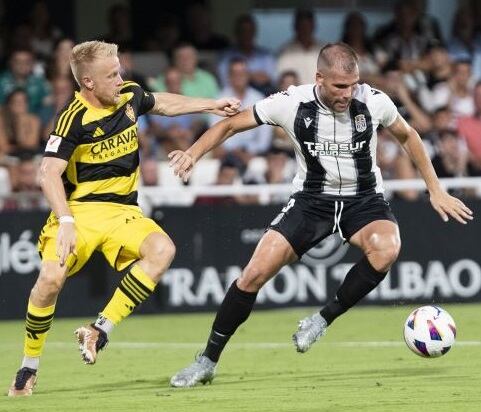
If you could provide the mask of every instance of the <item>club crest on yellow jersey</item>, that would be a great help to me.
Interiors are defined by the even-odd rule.
[[[136,121],[136,119],[134,111],[131,105],[128,103],[126,106],[125,112],[126,114],[133,123],[137,122]]]

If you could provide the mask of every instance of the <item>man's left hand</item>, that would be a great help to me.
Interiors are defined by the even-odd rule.
[[[467,221],[473,220],[473,213],[462,201],[455,197],[450,195],[444,190],[440,190],[430,196],[430,200],[433,207],[439,214],[443,220],[443,221],[447,222],[450,216],[455,219],[459,222],[463,224],[467,224]]]

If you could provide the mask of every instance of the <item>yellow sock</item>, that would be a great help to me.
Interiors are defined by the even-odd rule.
[[[135,307],[148,298],[155,288],[156,284],[151,278],[149,278],[139,265],[134,265],[121,281],[113,296],[105,308],[100,314],[109,320],[114,324],[117,324],[131,313]]]
[[[41,355],[47,336],[48,331],[50,328],[54,317],[55,305],[42,308],[36,307],[29,299],[26,318],[26,331],[24,345],[24,355],[30,357],[38,357]]]

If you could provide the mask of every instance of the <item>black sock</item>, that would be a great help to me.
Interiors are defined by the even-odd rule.
[[[373,268],[366,256],[350,269],[343,282],[337,292],[336,297],[325,306],[320,312],[321,316],[325,319],[329,326],[334,320],[345,312],[375,288],[385,277],[387,273],[379,272]]]
[[[202,354],[214,362],[217,362],[225,346],[230,338],[241,324],[249,317],[257,296],[257,292],[247,292],[240,290],[237,285],[235,280],[230,287],[218,311],[214,321],[211,333],[208,340],[206,348]]]

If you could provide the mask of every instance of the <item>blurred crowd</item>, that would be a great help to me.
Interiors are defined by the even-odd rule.
[[[456,11],[449,37],[443,38],[437,21],[423,10],[423,1],[405,0],[397,3],[391,21],[370,31],[362,13],[356,11],[346,12],[341,39],[360,54],[360,79],[386,92],[393,100],[401,113],[420,133],[439,177],[481,176],[481,9],[476,2],[466,2]],[[103,39],[119,44],[123,79],[136,81],[147,90],[167,92],[199,97],[237,96],[246,108],[264,97],[293,85],[313,83],[318,53],[325,41],[315,37],[316,21],[313,11],[305,9],[293,11],[293,38],[279,50],[267,50],[256,43],[257,22],[252,15],[238,15],[231,39],[212,31],[210,10],[201,2],[193,2],[185,11],[188,31],[182,30],[178,19],[167,14],[159,19],[158,29],[142,46],[142,51],[156,53],[168,62],[166,69],[154,76],[146,76],[142,67],[136,67],[133,45],[129,8],[124,5],[113,5],[108,16],[108,30]],[[2,33],[4,64],[0,76],[0,209],[23,209],[45,205],[36,182],[36,170],[57,113],[77,88],[69,67],[69,54],[76,40],[65,36],[52,20],[45,1],[37,1],[28,18],[8,34]],[[262,126],[234,136],[211,154],[211,165],[204,172],[212,177],[199,180],[213,184],[257,184],[290,182],[295,172],[294,153],[286,135],[281,128]],[[214,116],[186,115],[172,118],[146,115],[139,119],[143,185],[149,186],[163,185],[161,168],[170,150],[187,148],[210,126],[221,119]],[[417,173],[410,160],[386,129],[378,130],[378,163],[386,179],[416,178]],[[256,197],[238,197],[219,198],[201,197],[197,203],[256,203]],[[407,190],[393,195],[411,200],[423,195],[415,191]]]

